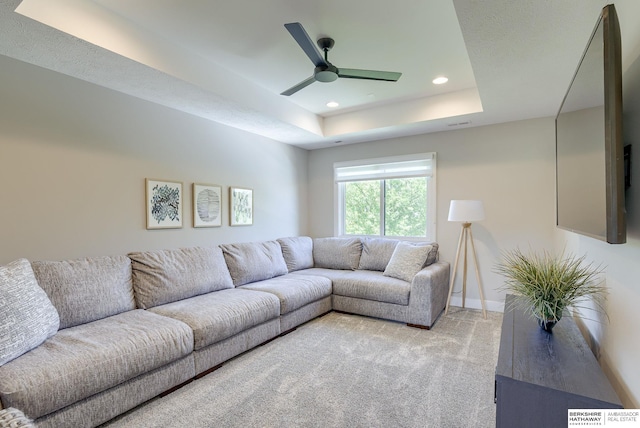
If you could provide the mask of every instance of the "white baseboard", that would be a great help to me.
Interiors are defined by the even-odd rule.
[[[485,300],[485,307],[487,311],[498,312],[504,312],[504,301],[489,301]],[[482,309],[481,301],[479,299],[475,299],[465,298],[465,307],[473,309]],[[450,306],[462,307],[462,298],[459,296],[451,296]]]

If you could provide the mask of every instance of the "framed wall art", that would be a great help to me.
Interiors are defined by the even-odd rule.
[[[222,225],[222,190],[221,186],[210,184],[203,184],[193,183],[193,227],[218,227]]]
[[[148,229],[182,228],[183,222],[183,186],[182,182],[148,179],[147,177],[146,182],[146,228]]]
[[[252,189],[237,187],[230,187],[230,217],[229,221],[231,226],[236,226],[253,225],[253,191]]]

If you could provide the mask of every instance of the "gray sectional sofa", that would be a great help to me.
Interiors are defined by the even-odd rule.
[[[450,264],[437,260],[438,245],[381,239],[293,237],[264,242],[228,244],[215,247],[136,252],[123,256],[98,257],[67,261],[17,261],[0,268],[1,331],[0,348],[0,407],[20,409],[42,427],[94,427],[154,397],[213,370],[227,360],[291,330],[305,322],[333,310],[389,319],[429,329],[446,306]]]

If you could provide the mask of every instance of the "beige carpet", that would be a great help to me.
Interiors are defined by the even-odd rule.
[[[126,427],[449,427],[495,427],[494,374],[498,351],[502,314],[489,312],[487,321],[483,319],[480,311],[452,308],[447,316],[442,316],[430,331],[408,327],[403,324],[353,315],[332,313],[307,323],[291,333],[233,359],[218,370],[185,386],[168,396],[151,401],[104,425],[109,428]]]

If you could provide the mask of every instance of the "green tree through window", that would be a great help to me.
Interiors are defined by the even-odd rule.
[[[345,183],[345,229],[347,234],[360,235],[378,235],[381,229],[380,206],[380,183],[378,179],[373,181],[365,181]]]
[[[345,233],[352,235],[377,235],[409,237],[425,237],[427,227],[427,177],[416,177],[414,178],[406,178],[349,182],[345,183],[344,191],[345,209]]]
[[[427,180],[424,176],[423,177],[407,178],[385,180],[385,236],[424,237],[426,233],[427,223]]]

